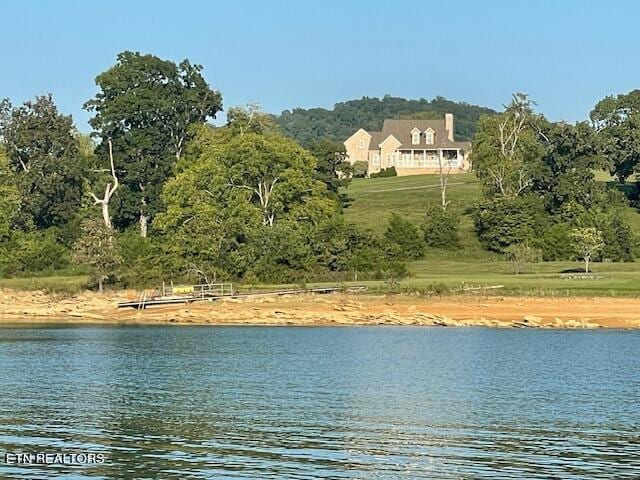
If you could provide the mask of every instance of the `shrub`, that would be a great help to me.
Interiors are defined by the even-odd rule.
[[[543,261],[570,260],[573,256],[574,252],[571,243],[570,232],[571,234],[571,226],[566,223],[557,223],[550,226],[545,230],[540,243]]]
[[[601,254],[601,258],[613,261],[632,261],[634,258],[634,239],[632,231],[619,212],[612,212],[600,226],[604,243]]]
[[[0,251],[0,272],[4,275],[15,275],[45,271],[57,270],[68,267],[70,263],[70,252],[57,237],[53,229],[27,233],[15,231]]]
[[[355,178],[364,178],[367,176],[368,170],[368,163],[363,161],[356,161],[352,166],[352,176]]]
[[[456,212],[451,210],[446,210],[438,205],[430,205],[427,207],[425,219],[422,225],[424,240],[427,246],[445,248],[454,248],[458,246],[460,241],[458,233],[458,229],[460,218]]]
[[[169,262],[176,262],[177,258],[163,242],[163,237],[154,237],[142,238],[137,230],[130,230],[117,235],[118,254],[123,259],[118,274],[118,282],[125,287],[146,287],[159,284],[167,278],[178,280],[180,276],[180,268],[174,265],[172,269]]]
[[[506,248],[513,244],[529,242],[533,245],[539,233],[545,229],[548,219],[544,212],[542,202],[538,197],[525,197],[507,198],[503,197],[497,198],[480,203],[476,208],[474,219],[476,232],[480,241],[486,249],[500,253],[504,253]]]
[[[380,170],[379,172],[370,174],[370,178],[380,178],[391,177],[395,177],[397,176],[397,172],[394,165],[385,169]]]
[[[424,253],[424,242],[418,228],[408,220],[394,213],[390,219],[384,235],[387,245],[387,253],[390,258],[401,260],[408,260],[420,258]]]
[[[523,272],[527,265],[533,263],[539,263],[542,257],[542,253],[540,249],[530,246],[527,242],[509,245],[505,250],[506,255],[514,268],[514,273],[517,275]]]

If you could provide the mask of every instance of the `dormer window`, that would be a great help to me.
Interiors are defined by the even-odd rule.
[[[420,142],[420,130],[416,128],[414,128],[411,132],[412,144],[414,145],[418,145]]]
[[[434,143],[434,131],[430,128],[425,132],[426,144],[430,145]]]

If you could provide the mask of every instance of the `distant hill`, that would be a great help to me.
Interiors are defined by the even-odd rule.
[[[286,110],[273,118],[283,132],[306,147],[313,138],[326,137],[340,141],[345,140],[360,127],[370,131],[380,130],[384,119],[389,118],[411,118],[432,119],[443,118],[445,113],[453,113],[455,117],[455,128],[456,138],[460,140],[469,140],[473,137],[479,117],[486,114],[495,114],[495,110],[462,102],[454,102],[439,96],[430,101],[425,99],[412,100],[386,95],[382,99],[365,97],[361,99],[337,103],[332,110],[320,108]]]

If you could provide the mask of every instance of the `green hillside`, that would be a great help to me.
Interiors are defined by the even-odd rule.
[[[440,282],[452,289],[458,288],[462,285],[473,286],[505,285],[501,292],[536,294],[561,294],[568,292],[575,294],[635,295],[640,294],[640,263],[600,263],[593,266],[598,278],[594,280],[568,280],[560,275],[561,270],[580,267],[580,262],[546,262],[536,265],[526,274],[514,275],[511,265],[500,256],[482,249],[474,233],[470,207],[481,198],[480,185],[473,173],[449,177],[448,197],[452,200],[452,207],[458,209],[463,213],[461,225],[462,244],[460,249],[452,250],[428,249],[425,257],[409,265],[411,276],[401,281],[402,286],[421,289]],[[355,179],[346,191],[353,199],[352,205],[344,211],[346,220],[363,227],[370,228],[379,233],[383,232],[392,213],[398,213],[419,224],[422,220],[425,204],[439,202],[439,180],[437,175],[421,175],[417,176],[366,179]],[[636,235],[640,235],[640,215],[635,209],[629,208],[627,217]]]
[[[407,118],[440,119],[447,113],[453,113],[455,117],[455,133],[459,140],[470,140],[475,132],[477,122],[481,115],[497,113],[492,109],[461,102],[454,102],[438,96],[432,100],[421,99],[417,100],[410,100],[387,95],[381,99],[365,97],[335,104],[333,109],[316,108],[306,109],[298,108],[284,111],[274,118],[281,131],[305,146],[314,138],[325,137],[338,141],[343,141],[360,128],[372,131],[380,130],[385,118]]]

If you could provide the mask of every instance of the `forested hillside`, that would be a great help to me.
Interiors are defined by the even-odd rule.
[[[336,104],[332,110],[320,108],[284,110],[280,115],[275,117],[275,121],[283,132],[306,147],[313,138],[325,137],[342,142],[359,128],[375,131],[381,129],[384,118],[412,118],[433,119],[442,118],[445,113],[453,113],[455,117],[455,133],[459,140],[470,140],[475,133],[478,120],[481,115],[497,113],[492,109],[461,102],[454,102],[439,96],[431,100],[422,99],[412,100],[386,95],[382,99],[365,97]]]

